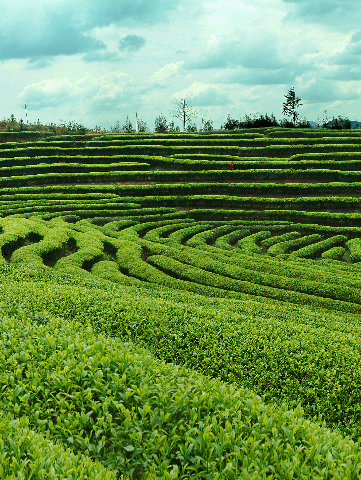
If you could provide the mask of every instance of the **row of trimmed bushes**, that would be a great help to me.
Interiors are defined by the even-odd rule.
[[[186,169],[199,169],[203,164],[205,169],[210,169],[229,168],[230,162],[233,162],[235,169],[239,168],[243,170],[262,168],[280,169],[287,168],[301,170],[306,169],[318,169],[359,171],[361,164],[361,154],[339,155],[338,156],[328,154],[319,158],[315,155],[294,155],[288,159],[275,157],[240,157],[228,155],[190,154],[177,154],[170,157],[151,157],[147,156],[141,157],[137,157],[141,161],[148,162],[154,165],[178,167],[179,168],[183,165],[187,167]],[[90,159],[92,157],[84,157]]]
[[[0,150],[0,158],[8,158],[29,156],[78,155],[80,151],[82,155],[108,156],[111,155],[133,155],[137,154],[146,155],[170,156],[178,153],[187,154],[208,154],[229,155],[245,157],[255,157],[259,156],[278,157],[290,157],[297,154],[316,153],[358,152],[360,151],[360,146],[356,144],[292,145],[273,145],[262,147],[237,147],[217,146],[213,147],[207,146],[169,146],[155,145],[151,146],[145,145],[127,145],[123,146],[91,147],[84,146],[81,148],[38,147],[34,146],[27,148],[8,148]]]
[[[13,168],[18,167],[24,167],[46,165],[56,169],[55,165],[60,167],[62,163],[66,169],[68,165],[79,165],[83,168],[89,167],[100,168],[108,166],[114,169],[114,165],[119,165],[119,170],[146,170],[150,167],[166,170],[204,170],[229,170],[231,161],[234,165],[234,170],[280,169],[293,170],[321,170],[361,171],[361,156],[355,159],[345,160],[341,156],[334,159],[315,159],[311,156],[303,160],[287,160],[275,157],[237,157],[229,155],[218,156],[214,155],[188,155],[182,154],[168,157],[141,155],[86,156],[82,155],[70,156],[55,156],[0,158],[0,167],[6,176],[5,167]]]
[[[27,156],[23,157],[5,158],[0,158],[0,168],[9,167],[43,165],[62,164],[77,164],[90,166],[91,165],[107,165],[111,164],[128,165],[133,165],[135,168],[137,164],[146,165],[152,164],[152,166],[161,165],[170,164],[174,161],[165,157],[142,156],[136,155],[125,155],[103,156],[98,157],[94,156],[78,155],[74,156],[66,155],[55,155],[51,156],[47,156],[31,157]]]
[[[324,224],[326,228],[335,228],[340,233],[347,231],[356,232],[360,224],[361,214],[332,213],[328,212],[310,212],[299,210],[240,210],[218,209],[195,209],[183,212],[198,221],[203,220],[213,221],[228,220],[241,220],[246,221],[255,220],[259,222],[269,221],[278,222],[296,222],[307,225],[310,230],[313,224],[317,222]],[[25,205],[19,204],[13,205],[9,203],[0,207],[0,214],[4,215],[21,214],[28,216],[34,213],[48,216],[74,213],[88,218],[92,213],[97,217],[103,213],[107,215],[138,218],[143,214],[151,214],[157,216],[170,212],[179,213],[176,208],[170,204],[169,207],[143,206],[133,203],[111,203],[107,204],[94,202],[82,202],[72,205],[62,202],[56,204],[48,203],[43,205],[39,204]]]
[[[146,208],[168,207],[199,208],[233,209],[238,208],[244,210],[252,209],[283,210],[315,211],[319,212],[324,211],[350,212],[361,210],[361,197],[291,197],[285,198],[251,197],[243,197],[222,195],[148,196],[141,197],[133,196],[120,196],[103,191],[102,193],[93,193],[91,187],[88,193],[23,193],[17,193],[15,198],[13,194],[0,194],[0,208],[42,206],[47,205],[51,206],[62,205],[65,201],[75,206],[81,204],[124,203],[129,206],[136,206]]]
[[[188,272],[186,276],[199,283],[247,293],[257,294],[282,300],[294,301],[298,303],[307,302],[314,305],[320,302],[320,306],[324,301],[318,298],[313,299],[309,296],[322,297],[328,302],[327,298],[332,299],[329,303],[332,310],[332,300],[342,303],[347,302],[361,304],[361,297],[358,292],[347,286],[343,286],[338,283],[325,283],[320,281],[291,277],[285,274],[270,273],[243,267],[239,264],[232,264],[230,256],[221,260],[217,260],[208,255],[207,251],[174,248],[175,243],[160,246],[147,241],[145,244],[151,255],[147,261],[154,265],[161,265],[166,263],[173,264],[169,259],[177,261],[174,266]],[[246,248],[257,238],[259,240],[270,236],[270,232],[261,231],[243,238],[249,242],[244,251],[248,254],[253,252],[252,248]],[[322,235],[316,235],[301,237],[297,247],[302,246],[302,239],[304,239],[303,246],[322,239]],[[341,309],[346,308],[346,311],[357,311],[361,308],[355,306],[350,310],[344,304]],[[302,298],[305,293],[307,298]],[[180,262],[183,266],[179,267]],[[296,292],[300,293],[299,297]]]
[[[206,220],[210,221],[229,220],[242,220],[246,221],[255,220],[259,222],[267,221],[280,222],[297,222],[305,224],[313,224],[318,222],[328,226],[338,227],[338,231],[357,230],[360,224],[361,214],[356,213],[352,214],[342,213],[318,212],[311,212],[296,210],[240,210],[218,209],[193,209],[186,212],[189,217],[198,221]],[[168,212],[178,213],[176,207],[139,207],[133,203],[129,205],[120,203],[108,204],[99,204],[95,203],[82,203],[74,205],[59,204],[55,205],[40,205],[36,206],[8,205],[0,207],[0,211],[1,215],[23,214],[28,216],[34,214],[39,214],[48,216],[74,213],[81,216],[89,217],[93,212],[97,217],[103,213],[109,216],[133,217],[137,218],[144,214],[152,214],[158,216]]]
[[[104,164],[100,163],[92,164],[83,164],[70,161],[66,163],[60,163],[56,162],[52,163],[42,163],[20,166],[2,166],[0,161],[0,178],[12,176],[21,176],[42,175],[50,173],[52,174],[59,173],[57,174],[74,173],[72,174],[99,172],[99,173],[110,172],[119,172],[123,171],[127,174],[138,175],[144,175],[144,171],[149,170],[150,165],[146,163],[133,163],[129,162],[115,163],[110,163]],[[68,160],[72,160],[71,156]]]
[[[309,137],[307,138],[338,137],[356,137],[361,138],[361,134],[360,129],[346,130],[333,130],[325,128],[309,129],[296,129],[292,128],[290,129],[286,129],[274,127],[268,129],[266,135],[270,138],[302,138]]]
[[[360,135],[355,132],[333,132],[333,133],[325,131],[323,136],[320,132],[306,132],[306,135],[301,135],[302,132],[289,132],[296,134],[279,136],[276,131],[266,131],[265,129],[264,133],[233,133],[189,134],[142,134],[132,135],[126,134],[110,135],[86,135],[78,136],[70,135],[56,136],[49,133],[26,132],[20,142],[26,145],[30,138],[32,142],[36,141],[39,145],[65,145],[71,143],[75,145],[97,144],[101,145],[112,144],[122,145],[126,142],[129,144],[152,144],[156,143],[166,145],[175,145],[185,143],[204,145],[210,145],[213,143],[224,142],[223,145],[239,142],[247,145],[251,142],[268,144],[307,144],[322,143],[326,142],[331,143],[356,143],[360,141]],[[4,131],[2,136],[0,133],[0,141],[9,142],[16,142],[20,134],[4,134]]]
[[[121,243],[121,247],[117,252],[117,259],[122,269],[125,269],[130,276],[146,281],[168,286],[192,291],[196,293],[206,293],[208,289],[221,288],[219,295],[223,295],[223,291],[237,292],[267,297],[307,305],[307,304],[354,313],[361,311],[361,307],[352,302],[351,297],[357,302],[356,293],[351,289],[330,285],[326,288],[323,283],[318,284],[314,281],[287,280],[283,277],[278,277],[279,288],[271,287],[277,275],[257,273],[239,267],[232,269],[231,265],[227,271],[229,276],[241,276],[242,280],[236,280],[211,271],[204,270],[205,260],[201,253],[191,253],[164,245],[158,245],[145,239],[141,242],[152,255],[148,259],[148,264],[143,262],[140,258],[142,250],[140,246],[135,244],[136,236],[130,244],[126,241]],[[212,261],[213,268],[219,268],[223,263]],[[292,282],[293,288],[300,289],[300,292],[287,290]],[[262,281],[265,285],[254,283],[256,277]],[[176,278],[168,275],[171,271]],[[122,235],[129,235],[125,230]],[[172,258],[168,256],[171,252]],[[244,272],[239,274],[238,270]],[[193,262],[197,262],[197,267]]]
[[[44,183],[55,182],[68,183],[73,180],[77,182],[138,182],[161,183],[186,183],[231,182],[297,182],[316,182],[320,183],[343,182],[361,182],[361,172],[355,172],[320,169],[301,170],[287,169],[262,169],[223,171],[225,170],[181,171],[149,171],[149,164],[126,164],[121,163],[92,165],[68,163],[68,164],[43,164],[22,167],[0,168],[0,187],[9,176],[20,186],[34,181],[34,175],[37,179],[37,183]]]
[[[294,196],[344,195],[353,196],[361,183],[356,181],[320,182],[323,178],[321,174],[310,172],[310,176],[321,177],[311,183],[287,182],[277,170],[273,176],[278,177],[278,182],[261,181],[257,182],[253,180],[237,183],[228,181],[243,177],[250,178],[248,172],[155,172],[147,172],[143,174],[138,172],[114,172],[65,173],[53,173],[7,177],[0,178],[0,188],[16,188],[30,186],[62,185],[58,188],[63,190],[66,184],[73,184],[80,183],[93,184],[120,183],[124,185],[116,185],[115,192],[122,195],[132,194],[136,196],[147,195],[157,195],[161,191],[163,195],[219,195],[223,194],[230,195],[251,195],[255,196],[270,195]],[[338,172],[341,177],[353,180],[357,178],[357,174]],[[295,180],[300,178],[302,172],[295,172]],[[207,180],[214,176],[214,182],[195,180]],[[171,183],[177,180],[184,183]],[[220,178],[225,180],[219,183]],[[170,183],[165,183],[165,178]],[[255,176],[259,175],[256,170]],[[331,170],[330,175],[334,175]],[[193,179],[191,184],[189,179]]]
[[[102,147],[113,146],[136,145],[147,145],[151,146],[155,145],[170,146],[199,146],[203,147],[212,146],[229,146],[260,147],[274,145],[317,145],[330,144],[340,145],[361,144],[361,137],[349,136],[306,138],[271,138],[266,136],[260,137],[249,136],[245,138],[241,136],[235,135],[227,137],[216,135],[209,135],[202,137],[192,137],[164,138],[151,136],[145,137],[121,137],[109,139],[93,139],[85,142],[75,140],[74,138],[69,141],[57,141],[37,142],[37,146],[52,146],[67,147],[71,146],[88,147]]]
[[[337,269],[335,265],[331,268],[327,265],[324,270],[321,263],[312,261],[307,263],[303,260],[300,264],[299,257],[286,256],[288,262],[282,262],[284,256],[273,258],[267,255],[255,255],[249,250],[232,247],[220,250],[226,242],[230,246],[227,241],[230,234],[218,237],[213,246],[208,244],[208,240],[213,238],[215,229],[213,228],[200,234],[196,234],[192,239],[198,238],[191,243],[202,250],[214,260],[255,271],[263,274],[267,273],[309,281],[314,281],[327,284],[348,285],[357,289],[361,289],[361,282],[357,274],[359,266],[348,263]],[[251,241],[250,246],[259,245],[265,249],[272,247],[279,243],[299,238],[309,238],[311,234],[316,238],[322,238],[319,233],[330,235],[335,238],[336,229],[321,228],[316,225],[310,231],[308,225],[296,224],[287,225],[274,223],[259,223],[253,222],[243,223],[239,221],[233,223],[234,233],[242,238],[249,236]],[[264,233],[265,239],[258,238],[251,232]],[[349,238],[350,232],[344,232],[342,239]],[[329,248],[325,240],[322,249]],[[293,230],[296,226],[302,234]],[[357,233],[360,240],[361,228]],[[224,222],[226,226],[231,222]],[[293,247],[298,248],[297,243]],[[188,245],[192,245],[189,240]]]
[[[32,186],[15,188],[11,187],[0,189],[0,200],[18,200],[35,198],[67,198],[72,199],[77,197],[81,198],[90,197],[115,198],[119,197],[128,202],[145,202],[163,206],[162,201],[177,206],[187,206],[186,202],[200,202],[204,199],[208,202],[215,202],[222,201],[227,202],[248,201],[242,197],[254,193],[255,197],[249,197],[252,202],[261,197],[260,201],[272,203],[277,202],[293,203],[299,201],[319,204],[323,200],[341,207],[343,203],[357,204],[359,198],[353,195],[361,187],[361,183],[341,183],[293,184],[258,183],[250,184],[221,183],[206,184],[202,183],[190,185],[185,184],[149,185],[111,185],[107,184],[99,185],[54,185]],[[273,198],[272,195],[280,195],[282,198]],[[261,196],[271,194],[271,198]],[[190,203],[189,206],[196,206]],[[190,192],[193,188],[195,192]],[[351,194],[346,197],[347,193]]]
[[[347,241],[347,237],[341,235],[337,235],[310,245],[304,246],[304,247],[292,252],[289,257],[315,258],[324,252],[330,249],[335,247],[342,246]]]
[[[314,317],[315,324],[323,321],[327,329],[306,324],[300,310],[293,314],[293,306],[283,302],[283,317],[279,317],[280,304],[275,297],[269,304],[269,318],[265,320],[256,315],[234,315],[231,309],[223,312],[200,307],[196,300],[179,309],[174,300],[168,307],[155,293],[137,299],[138,289],[131,289],[128,304],[123,298],[118,309],[115,297],[116,288],[106,297],[89,290],[69,287],[70,300],[58,285],[43,285],[44,289],[38,294],[19,284],[23,308],[35,305],[39,313],[46,310],[72,318],[90,319],[102,328],[114,328],[114,332],[137,341],[148,343],[154,351],[168,361],[186,362],[210,375],[218,375],[223,379],[247,385],[266,395],[268,399],[275,398],[303,404],[310,415],[323,414],[328,423],[357,434],[360,427],[357,418],[359,391],[355,365],[359,361],[356,334],[358,323],[355,315],[351,334],[339,333],[331,326],[335,316],[332,311],[340,313],[338,322],[343,322],[343,312],[359,306],[351,301],[344,302],[314,295],[305,296],[280,288],[278,293],[289,300],[296,302],[303,299],[311,309],[308,318]],[[115,262],[106,262],[101,265],[108,280],[119,278],[120,282],[129,274],[129,285],[141,287],[143,275],[148,285],[153,281],[168,286],[206,293],[212,298],[217,295],[227,297],[227,290],[177,279],[153,268],[141,258],[145,248],[153,254],[147,259],[155,261],[161,257],[178,259],[182,275],[201,275],[202,281],[208,278],[218,282],[235,280],[240,285],[239,277],[248,275],[248,280],[271,280],[295,285],[319,290],[324,295],[347,295],[350,288],[356,296],[360,288],[353,288],[346,278],[335,271],[333,281],[326,281],[321,268],[316,265],[310,270],[307,264],[300,263],[297,270],[294,263],[278,262],[268,258],[262,263],[258,257],[229,254],[227,262],[223,258],[225,253],[214,247],[219,256],[218,260],[194,247],[175,248],[140,238],[137,232],[150,233],[151,229],[161,225],[157,222],[119,231],[114,224],[113,232],[117,237],[105,239],[100,230],[80,223],[76,224],[73,235],[77,235],[79,252],[98,246],[99,253],[105,240],[110,242],[118,249],[116,257],[125,270],[117,271]],[[84,267],[84,256],[78,255],[77,262],[70,261],[57,268],[57,272],[76,273]],[[255,303],[262,298],[228,290],[229,296]],[[331,355],[333,363],[338,361],[337,351],[341,358],[348,358],[348,364],[340,364],[335,372],[327,366]],[[3,301],[8,302],[10,287],[7,281],[1,292]],[[95,275],[102,273],[90,264],[98,252],[94,252],[87,265]],[[264,271],[267,265],[276,269],[283,268],[278,274]],[[317,305],[328,306],[329,311],[312,311]],[[258,269],[245,267],[245,261],[258,265]],[[323,347],[320,342],[327,346],[327,355],[319,354]],[[287,384],[281,380],[284,372],[291,381]],[[191,263],[202,262],[203,268],[191,267]],[[214,223],[207,238],[214,238]],[[306,374],[300,367],[306,363],[309,367]],[[353,405],[346,411],[350,397]],[[262,285],[254,285],[263,294]],[[344,329],[351,325],[346,320]],[[335,384],[339,389],[335,397]],[[219,274],[211,275],[216,268]],[[311,280],[312,276],[317,276],[317,280]],[[302,272],[310,278],[302,277]],[[358,277],[353,275],[353,283]],[[29,405],[24,401],[24,409]],[[317,385],[311,388],[306,385]]]

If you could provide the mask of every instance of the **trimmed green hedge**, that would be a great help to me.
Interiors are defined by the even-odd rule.
[[[294,183],[285,184],[269,183],[209,183],[175,184],[129,185],[53,185],[42,185],[23,187],[2,187],[0,191],[1,195],[27,194],[52,193],[57,194],[61,193],[72,194],[99,193],[118,195],[122,197],[133,197],[129,201],[134,197],[141,198],[153,196],[160,198],[166,196],[178,196],[211,195],[219,197],[220,195],[233,196],[243,196],[250,195],[255,197],[265,195],[278,195],[289,198],[295,197],[320,196],[346,196],[351,197],[361,186],[360,182],[347,183],[345,182],[338,182],[336,183],[314,183],[310,184]]]
[[[292,305],[279,306],[278,321],[274,316],[278,302],[270,304],[267,318],[262,319],[256,312],[260,305],[254,309],[255,317],[246,312],[248,303],[238,304],[239,314],[228,308],[226,317],[223,309],[207,307],[203,308],[184,294],[184,304],[161,300],[159,292],[144,294],[132,287],[123,286],[119,298],[119,289],[111,289],[108,293],[81,287],[26,283],[12,284],[8,282],[0,287],[3,303],[17,305],[17,299],[22,299],[22,309],[35,312],[50,311],[57,315],[93,323],[102,329],[110,329],[114,332],[147,345],[162,358],[168,361],[181,363],[226,380],[246,385],[270,399],[275,398],[285,400],[295,405],[301,401],[309,415],[322,414],[329,424],[338,425],[347,431],[356,433],[358,427],[359,380],[356,366],[359,361],[358,337],[360,329],[355,315],[352,326],[349,321],[342,324],[342,314],[316,310],[303,314],[292,310]],[[55,340],[53,345],[59,355],[63,353]],[[68,347],[70,343],[68,334],[63,337]],[[250,304],[256,305],[255,298],[249,297]],[[339,365],[336,372],[332,367],[333,363]],[[284,322],[280,316],[283,307]],[[347,358],[347,362],[342,363],[341,358]],[[306,325],[307,319],[314,324]],[[20,343],[12,336],[14,343]],[[173,299],[178,297],[174,291]]]
[[[250,234],[250,230],[248,230],[245,226],[244,228],[239,230],[235,230],[228,234],[219,236],[215,241],[214,245],[218,248],[222,249],[231,250],[233,249],[233,245],[235,245],[238,241],[244,237],[249,235]]]
[[[343,244],[347,241],[347,237],[341,235],[337,235],[321,241],[308,245],[297,250],[292,252],[290,255],[291,259],[293,257],[314,258],[318,256],[323,252],[333,247],[336,247]]]
[[[40,139],[49,139],[53,138],[53,133],[49,132],[23,131],[21,132],[0,132],[0,142],[32,142],[36,141]]]
[[[318,216],[319,221],[354,225],[359,224],[359,214],[354,212],[358,212],[361,205],[360,197],[308,197],[290,198],[244,197],[221,195],[147,196],[142,197],[136,196],[130,196],[128,191],[126,196],[109,193],[111,189],[106,186],[98,189],[100,193],[92,193],[97,189],[89,184],[88,193],[49,193],[39,194],[33,193],[12,195],[4,194],[0,196],[0,212],[7,215],[18,212],[23,213],[29,211],[43,211],[47,205],[50,211],[55,211],[63,209],[63,205],[68,205],[69,209],[75,209],[83,205],[88,208],[92,205],[97,209],[102,204],[111,207],[117,204],[119,208],[131,207],[154,208],[169,208],[216,209],[236,209],[252,211],[256,218],[264,217],[262,210],[269,211],[270,218],[299,219],[299,221],[307,221]],[[75,186],[68,191],[79,191]],[[247,213],[239,211],[240,218]]]
[[[276,256],[277,255],[282,255],[288,253],[293,250],[298,249],[301,247],[307,246],[316,242],[322,240],[322,235],[316,234],[304,236],[303,237],[285,241],[279,242],[269,248],[267,251],[268,254]]]
[[[1,322],[3,351],[8,359],[1,380],[3,387],[2,403],[5,410],[27,417],[29,424],[50,437],[72,448],[74,452],[82,452],[116,471],[117,478],[169,479],[210,476],[214,479],[247,477],[263,475],[276,475],[281,478],[288,475],[327,479],[341,477],[350,479],[361,471],[360,455],[357,444],[304,419],[300,408],[290,412],[286,407],[266,406],[259,397],[244,389],[238,389],[204,377],[188,370],[154,360],[145,351],[102,336],[95,337],[90,329],[37,315],[33,324],[25,319],[5,319]],[[92,478],[113,478],[115,474],[89,462],[84,469],[84,462],[74,466],[74,474],[88,471]],[[62,462],[57,463],[53,456],[53,465],[43,462],[44,469],[50,476],[59,475]],[[40,441],[32,462],[23,466],[29,470],[39,459],[44,443]],[[15,382],[23,371],[25,376],[20,388],[15,389]],[[17,452],[16,456],[22,458],[14,439],[8,448]],[[69,454],[66,460],[69,468],[76,457]],[[44,459],[52,458],[48,450]],[[30,361],[33,368],[27,369]]]
[[[353,262],[360,262],[361,260],[361,238],[355,238],[348,241],[347,240],[346,246],[347,246],[349,250],[350,260]]]
[[[264,239],[260,241],[260,246],[267,249],[276,244],[284,241],[293,240],[300,237],[302,235],[298,232],[293,231],[295,232],[287,232],[283,234],[274,236]]]
[[[162,247],[148,242],[144,244],[151,255],[147,261],[152,265],[171,275],[202,284],[229,290],[243,292],[297,303],[324,306],[331,309],[335,308],[354,312],[361,311],[361,307],[351,303],[361,304],[361,298],[359,294],[354,288],[333,283],[327,284],[321,281],[307,280],[291,276],[253,270],[241,266],[241,262],[236,265],[224,261],[212,259],[204,252],[193,252],[188,250],[171,248],[162,245]],[[264,234],[258,238],[264,237],[269,232],[259,232]],[[251,234],[252,239],[254,242],[255,236]],[[229,256],[227,261],[232,262]],[[133,270],[136,272],[136,265]]]
[[[170,156],[178,153],[187,154],[206,154],[231,155],[245,157],[290,157],[294,155],[313,153],[334,153],[346,151],[355,152],[359,152],[359,144],[343,144],[301,145],[297,144],[283,145],[272,145],[256,147],[236,146],[202,146],[201,144],[197,146],[186,145],[182,146],[169,146],[156,144],[152,145],[140,145],[137,141],[134,145],[94,147],[89,147],[83,144],[77,148],[72,147],[67,144],[60,146],[31,146],[27,148],[10,148],[0,149],[0,158],[9,158],[29,156],[78,155],[80,151],[84,155],[88,156],[93,155],[99,156],[106,155],[137,155],[135,154],[147,155]]]
[[[338,260],[340,261],[344,258],[346,251],[345,247],[339,246],[335,246],[337,247],[330,248],[330,249],[323,252],[321,256],[324,259]]]
[[[2,479],[12,479],[19,478],[28,479],[32,478],[42,480],[53,478],[61,480],[73,480],[89,478],[96,480],[110,480],[116,478],[116,472],[106,469],[99,463],[94,462],[87,456],[80,454],[75,454],[69,449],[48,439],[47,433],[41,434],[31,429],[29,425],[29,418],[24,416],[15,420],[11,415],[0,417],[0,444],[1,448],[0,459],[0,475]]]

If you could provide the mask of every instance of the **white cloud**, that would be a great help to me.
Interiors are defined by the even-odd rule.
[[[359,0],[324,0],[320,1],[312,0],[282,0],[291,7],[285,20],[306,24],[318,24],[334,31],[341,31],[346,32],[353,28],[359,28],[359,17],[361,10],[361,6]]]
[[[181,62],[171,63],[166,65],[159,70],[151,76],[149,80],[151,84],[155,84],[161,86],[165,86],[170,79],[175,76],[183,65],[184,63],[183,61],[179,61]]]
[[[261,36],[256,36],[252,33],[246,30],[237,30],[218,37],[216,41],[208,42],[186,62],[185,67],[192,69],[216,69],[237,66],[242,66],[246,68],[260,68],[273,69],[285,67],[286,63],[283,59],[278,47],[278,36],[273,33],[266,32]]]
[[[108,105],[112,103],[114,108],[124,100],[124,96],[128,87],[131,84],[132,78],[122,72],[110,72],[101,76],[97,77],[87,74],[76,81],[72,81],[68,78],[43,80],[37,83],[28,85],[17,97],[22,101],[28,101],[32,108],[40,109],[51,106],[56,107],[60,107],[70,102],[80,105],[82,102],[86,102],[91,108],[99,104]]]
[[[188,87],[180,91],[173,94],[172,97],[175,100],[183,98],[189,98],[194,106],[198,106],[205,107],[214,106],[227,105],[231,102],[226,91],[226,89],[222,86],[207,84],[200,82],[195,82]]]

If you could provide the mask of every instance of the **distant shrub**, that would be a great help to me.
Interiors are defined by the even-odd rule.
[[[155,120],[155,127],[154,132],[159,133],[164,133],[168,131],[167,119],[166,118],[163,114],[160,114]]]
[[[221,126],[221,129],[228,130],[235,130],[241,128],[240,126],[240,122],[237,120],[231,118],[230,115],[231,114],[228,114],[227,119],[224,125]]]
[[[179,133],[180,131],[180,130],[179,126],[175,126],[174,122],[172,121],[169,125],[168,130],[169,132],[174,133]]]
[[[303,118],[297,122],[296,127],[299,128],[311,128],[311,124],[305,117]]]
[[[195,133],[197,132],[197,128],[196,124],[192,123],[190,123],[187,125],[186,132],[189,133]]]
[[[349,118],[341,115],[340,114],[337,118],[333,117],[329,122],[324,125],[323,126],[323,127],[331,129],[351,129],[351,122]]]
[[[213,121],[210,119],[204,122],[201,129],[202,132],[213,132],[214,130]]]
[[[257,113],[252,115],[244,115],[244,119],[239,121],[240,128],[252,128],[272,126],[279,126],[278,122],[273,114],[272,113],[270,117],[267,113],[265,115]]]
[[[114,133],[120,133],[121,131],[121,126],[119,121],[117,121],[114,127],[111,127],[111,132]]]
[[[122,128],[122,131],[126,133],[134,133],[135,131],[133,127],[132,123],[127,115],[126,121]]]
[[[74,121],[70,121],[66,122],[61,120],[59,124],[51,123],[48,129],[56,135],[85,135],[87,131],[86,127],[82,124],[78,123]]]
[[[279,125],[274,115],[269,116],[268,113],[264,114],[254,113],[256,114],[249,115],[245,114],[244,118],[239,120],[232,119],[228,114],[227,120],[223,126],[222,124],[222,128],[226,130],[231,130],[247,128],[254,128],[275,126],[279,126]]]
[[[140,119],[138,119],[137,122],[137,131],[141,133],[145,133],[149,132],[149,128],[147,126],[146,122]]]
[[[285,118],[281,120],[280,125],[281,127],[286,128],[295,128],[295,126],[293,122]]]

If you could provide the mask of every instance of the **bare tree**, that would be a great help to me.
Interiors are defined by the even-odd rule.
[[[176,105],[170,113],[173,117],[177,118],[182,121],[183,125],[183,131],[186,132],[186,126],[192,119],[197,117],[197,111],[193,108],[190,100],[186,98],[176,100]]]
[[[26,102],[22,107],[25,111],[26,121],[27,125],[29,123],[28,120],[27,108],[29,104],[29,102]]]

